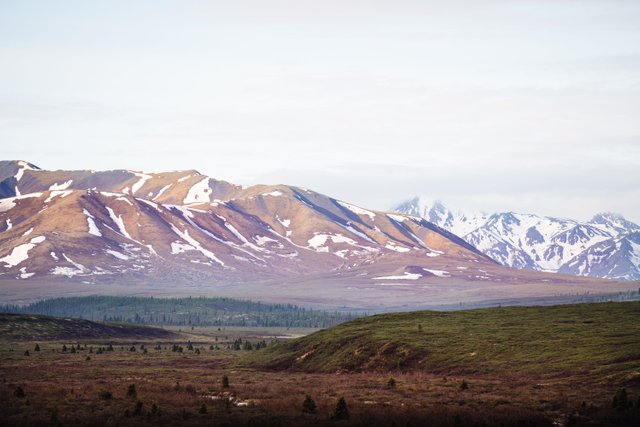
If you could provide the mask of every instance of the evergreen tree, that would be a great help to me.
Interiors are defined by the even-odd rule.
[[[226,375],[225,374],[222,378],[222,387],[224,388],[228,388],[230,387],[229,380],[228,376]]]
[[[127,397],[133,397],[133,398],[137,397],[137,391],[135,385],[136,384],[129,384],[127,390]]]
[[[614,396],[612,406],[615,409],[621,410],[625,410],[631,407],[633,403],[629,399],[626,389],[622,389],[618,390]]]
[[[316,409],[316,405],[314,401],[311,397],[310,395],[306,395],[306,396],[303,402],[302,407],[303,412],[310,413],[314,413]]]
[[[22,387],[18,386],[14,391],[14,396],[18,398],[24,398],[26,395]]]
[[[344,420],[349,418],[349,414],[346,402],[343,396],[338,400],[333,416],[332,414],[332,419],[335,420]]]
[[[103,391],[101,391],[99,397],[103,400],[111,400],[113,397],[111,391],[105,390]]]

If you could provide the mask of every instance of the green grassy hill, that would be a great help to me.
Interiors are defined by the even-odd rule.
[[[418,370],[456,374],[496,374],[556,373],[560,375],[585,375],[603,377],[608,376],[640,385],[640,302],[582,304],[546,307],[510,307],[448,312],[426,311],[378,315],[355,320],[294,340],[274,345],[246,357],[242,362],[246,366],[262,369],[283,370],[287,369],[314,372]]]
[[[28,315],[4,313],[0,313],[0,338],[12,340],[47,340],[109,338],[155,339],[176,337],[175,333],[163,329],[131,325],[110,323],[98,323],[80,319],[61,318],[38,315]]]

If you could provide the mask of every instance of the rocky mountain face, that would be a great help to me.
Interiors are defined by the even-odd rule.
[[[504,212],[490,214],[481,212],[453,210],[439,202],[417,197],[395,207],[394,211],[408,215],[419,216],[457,235],[488,256],[503,265],[516,268],[613,279],[630,280],[640,280],[640,227],[615,213],[599,213],[586,222],[527,214]]]
[[[176,283],[200,281],[223,283],[261,281],[280,278],[327,274],[391,281],[459,276],[465,278],[482,275],[497,265],[465,241],[419,217],[367,210],[306,189],[286,185],[242,187],[210,178],[192,170],[156,173],[119,170],[101,172],[87,171],[47,171],[23,161],[5,161],[0,163],[0,277],[27,280],[40,277],[61,277],[92,283],[137,278]]]

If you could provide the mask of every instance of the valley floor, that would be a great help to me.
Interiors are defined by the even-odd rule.
[[[131,282],[97,283],[92,284],[76,281],[34,278],[26,281],[0,277],[0,302],[4,304],[16,304],[21,305],[48,298],[101,295],[170,297],[209,296],[248,299],[265,303],[288,303],[315,309],[373,313],[377,312],[410,311],[429,309],[441,310],[464,309],[505,305],[544,305],[607,301],[636,300],[640,298],[640,282],[622,281],[608,281],[604,286],[602,281],[578,277],[558,276],[556,281],[540,283],[518,283],[483,281],[460,282],[444,278],[434,278],[431,284],[372,282],[368,280],[327,278],[302,278],[296,281],[214,284],[199,283],[181,284],[143,281]]]

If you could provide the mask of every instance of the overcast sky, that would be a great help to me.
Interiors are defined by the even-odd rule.
[[[617,211],[640,223],[640,1],[601,0],[333,1],[186,1],[0,1],[0,159],[25,159],[47,169],[130,169],[154,171],[194,168],[205,174],[241,184],[278,183],[300,185],[372,208],[383,209],[414,195],[427,195],[460,207],[528,212],[586,219],[599,211]]]

